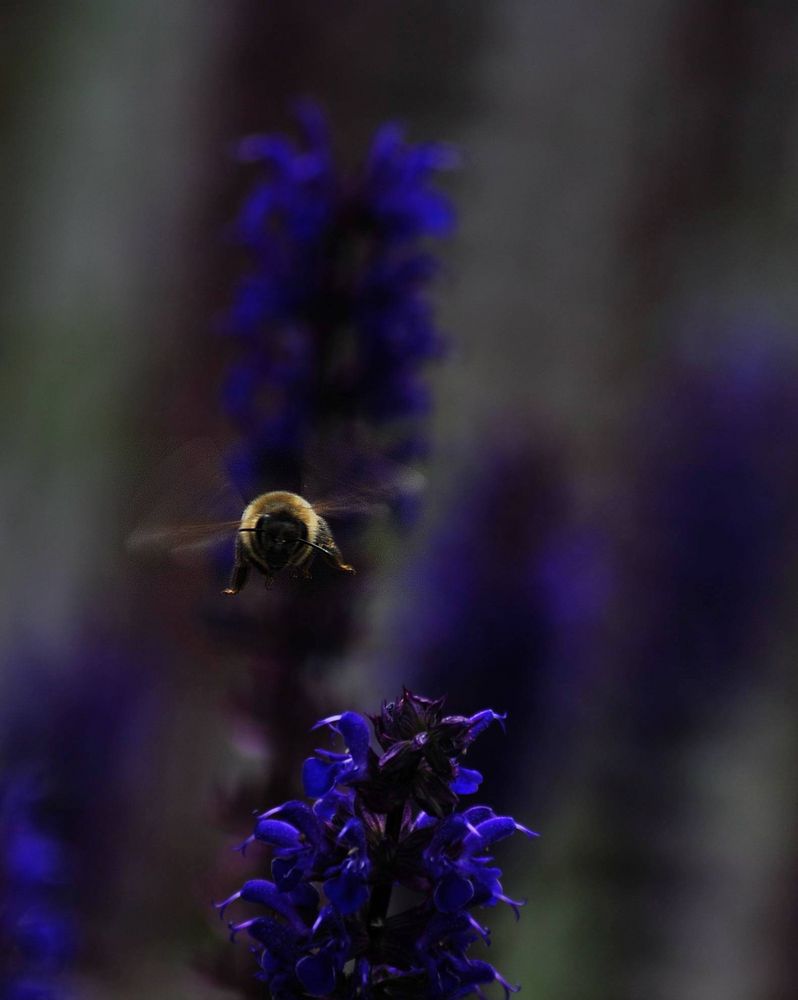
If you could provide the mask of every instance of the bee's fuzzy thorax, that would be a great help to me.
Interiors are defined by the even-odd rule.
[[[308,540],[312,542],[316,540],[319,532],[319,518],[312,506],[309,502],[299,495],[288,491],[271,491],[260,495],[251,501],[243,511],[240,528],[250,530],[255,528],[260,517],[284,512],[285,514],[298,520],[306,527]]]

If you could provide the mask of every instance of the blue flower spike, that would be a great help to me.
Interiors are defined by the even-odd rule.
[[[449,235],[455,226],[455,213],[449,198],[436,186],[441,174],[458,166],[457,153],[446,144],[409,144],[395,123],[379,128],[361,167],[347,172],[335,162],[328,123],[319,107],[308,101],[297,104],[298,140],[282,135],[250,136],[238,144],[236,155],[254,173],[254,182],[231,229],[231,239],[245,249],[247,264],[220,325],[223,335],[236,340],[240,352],[226,376],[221,393],[223,407],[240,435],[236,453],[230,457],[230,470],[242,492],[252,495],[276,469],[301,460],[308,440],[327,422],[374,426],[378,438],[390,424],[390,444],[383,458],[393,461],[423,453],[425,445],[419,420],[430,405],[422,369],[442,353],[443,337],[436,328],[427,290],[440,269],[426,242]],[[360,447],[350,435],[353,467],[374,458],[374,442]],[[412,492],[396,497],[394,510],[412,512]],[[330,358],[346,359],[331,365]]]
[[[469,954],[473,945],[489,943],[489,931],[477,917],[479,911],[505,903],[519,916],[523,902],[505,895],[491,853],[496,844],[517,832],[530,838],[538,835],[511,817],[498,815],[486,804],[460,809],[459,796],[476,793],[483,776],[462,766],[461,759],[478,735],[493,722],[506,718],[490,709],[470,717],[444,715],[443,699],[429,700],[406,690],[398,700],[384,704],[369,726],[365,717],[352,711],[322,719],[313,729],[328,728],[343,749],[319,749],[304,763],[303,778],[311,804],[296,799],[256,816],[255,831],[247,842],[260,841],[271,852],[273,881],[255,878],[217,906],[221,916],[231,904],[252,903],[267,913],[229,925],[232,939],[244,931],[255,943],[260,973],[274,996],[289,998],[325,997],[382,1000],[421,997],[443,1000],[483,995],[482,987],[497,982],[507,996],[517,991],[492,965]],[[421,902],[389,916],[393,888],[410,889]]]

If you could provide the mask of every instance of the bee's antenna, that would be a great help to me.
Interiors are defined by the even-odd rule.
[[[331,555],[330,551],[315,543],[309,541],[305,539],[300,538],[298,541],[319,551],[328,556]]]

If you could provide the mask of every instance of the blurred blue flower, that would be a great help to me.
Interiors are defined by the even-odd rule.
[[[685,913],[693,920],[690,892],[706,853],[696,802],[711,813],[719,807],[697,778],[709,757],[718,782],[728,771],[728,763],[713,759],[734,739],[745,701],[758,692],[775,690],[782,657],[778,646],[784,633],[795,554],[798,477],[793,453],[798,425],[798,369],[770,331],[760,325],[742,340],[725,327],[720,349],[707,347],[703,360],[666,360],[657,374],[657,387],[630,425],[622,453],[628,469],[625,493],[606,529],[613,542],[617,589],[604,638],[603,658],[610,683],[595,711],[595,730],[581,780],[595,797],[572,850],[577,865],[591,872],[592,890],[585,895],[584,925],[591,928],[590,944],[607,955],[601,966],[617,983],[618,996],[635,990],[629,984],[648,981],[669,950],[662,924],[679,925]],[[591,898],[604,900],[610,893],[615,904],[612,922],[596,919]]]
[[[389,672],[406,676],[407,662],[414,665],[410,683],[431,683],[439,689],[457,689],[460,704],[473,709],[491,699],[513,705],[514,715],[525,722],[508,733],[505,752],[514,765],[487,774],[490,799],[497,807],[511,811],[518,799],[520,779],[540,804],[574,746],[561,736],[588,707],[599,674],[600,636],[614,586],[608,543],[594,511],[585,516],[577,510],[576,492],[563,465],[564,442],[546,441],[542,430],[534,435],[534,445],[503,430],[484,442],[450,491],[457,501],[447,505],[422,549],[406,568],[402,586],[406,598],[397,610],[390,643],[384,655]]]
[[[61,899],[64,887],[69,881],[64,848],[56,836],[46,831],[41,822],[43,795],[37,783],[29,774],[11,772],[6,778],[0,792],[0,977],[3,989],[2,996],[9,999],[53,1000],[66,996],[60,978],[74,956],[76,931],[73,918]]]
[[[796,369],[768,344],[765,330],[755,344],[740,345],[708,363],[673,366],[640,423],[633,501],[627,512],[621,563],[626,629],[624,652],[629,671],[628,692],[637,700],[634,711],[644,742],[671,741],[710,711],[717,712],[719,697],[726,699],[762,670],[762,653],[773,633],[795,548],[793,542],[798,483],[792,454],[798,427],[798,407],[795,402]]]
[[[480,986],[497,981],[508,994],[517,991],[491,965],[467,954],[474,942],[489,942],[489,933],[472,911],[505,902],[517,912],[521,902],[505,896],[491,854],[494,844],[518,831],[530,837],[536,834],[507,816],[498,816],[486,805],[459,810],[459,794],[451,790],[463,779],[469,791],[476,789],[478,773],[461,767],[461,757],[484,728],[503,717],[490,710],[468,717],[443,715],[443,699],[429,700],[405,690],[398,700],[386,704],[371,721],[378,750],[373,748],[366,719],[352,711],[321,721],[344,739],[344,753],[318,749],[305,765],[306,789],[315,802],[291,801],[260,815],[242,849],[256,840],[271,848],[273,880],[252,880],[217,907],[222,914],[237,900],[255,903],[269,913],[230,925],[232,937],[245,930],[258,946],[260,976],[279,997],[447,998],[481,995]],[[394,912],[390,904],[394,888],[400,888],[407,898]]]
[[[382,458],[403,459],[424,449],[416,418],[428,409],[428,396],[420,374],[422,365],[440,352],[442,344],[425,291],[438,269],[437,261],[421,246],[422,239],[447,235],[455,225],[454,213],[448,198],[433,186],[439,174],[457,162],[452,149],[441,144],[407,145],[400,128],[392,123],[379,128],[361,168],[347,173],[335,164],[326,120],[317,106],[307,101],[296,107],[302,142],[280,135],[252,136],[239,144],[239,157],[260,172],[233,225],[232,236],[245,249],[250,265],[239,282],[222,328],[238,341],[238,357],[226,376],[221,401],[241,436],[230,468],[244,495],[252,496],[276,475],[300,477],[305,450],[320,428],[345,424],[373,440],[379,435]],[[356,447],[350,434],[348,448]]]

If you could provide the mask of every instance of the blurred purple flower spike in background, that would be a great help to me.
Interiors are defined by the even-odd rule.
[[[130,780],[131,762],[139,760],[150,729],[148,657],[142,646],[134,658],[103,630],[85,629],[75,652],[64,653],[55,665],[20,645],[15,662],[24,665],[14,685],[6,688],[0,715],[2,777],[0,781],[0,996],[5,1000],[61,1000],[82,995],[82,963],[95,960],[108,939],[128,932],[118,930],[139,903],[129,888],[122,888],[125,876],[119,846],[135,825],[136,784]],[[126,905],[120,909],[116,902],[124,895]]]
[[[646,411],[638,444],[639,470],[626,545],[621,553],[622,597],[627,603],[626,653],[639,703],[634,716],[648,736],[669,741],[704,714],[708,699],[728,698],[753,679],[752,668],[763,669],[756,651],[768,648],[773,624],[780,614],[787,573],[795,556],[794,525],[798,488],[793,452],[798,429],[798,407],[795,400],[796,367],[777,350],[753,342],[730,349],[709,363],[677,366],[663,382],[663,390]]]
[[[773,904],[764,889],[745,873],[745,857],[771,850],[767,816],[751,824],[762,841],[752,840],[744,827],[762,785],[771,780],[780,799],[792,779],[760,760],[744,722],[759,698],[774,698],[783,681],[785,636],[790,630],[798,503],[798,472],[793,451],[798,434],[797,373],[794,359],[768,328],[753,327],[744,340],[725,329],[721,346],[709,347],[713,330],[705,328],[702,360],[670,358],[657,373],[657,385],[623,443],[628,472],[624,493],[609,529],[617,580],[602,657],[609,683],[595,721],[597,736],[583,762],[585,786],[597,791],[597,816],[576,837],[585,860],[597,873],[596,896],[614,895],[614,923],[603,926],[608,979],[618,995],[650,982],[655,990],[662,970],[672,968],[686,935],[705,941],[716,936],[729,949],[741,947],[736,921],[748,931]],[[743,757],[752,771],[736,776]],[[733,780],[738,798],[728,794]]]
[[[305,762],[305,791],[314,802],[290,801],[259,816],[247,844],[257,841],[270,847],[272,880],[252,880],[217,907],[222,915],[238,899],[259,905],[270,913],[230,924],[232,937],[245,930],[256,944],[262,978],[274,996],[292,998],[319,997],[410,1000],[421,996],[443,1000],[482,994],[480,986],[498,982],[507,994],[517,991],[491,965],[468,954],[473,943],[489,941],[489,933],[473,912],[502,902],[517,910],[523,904],[505,895],[490,853],[494,844],[516,832],[537,836],[509,816],[498,816],[486,805],[460,809],[459,795],[477,790],[480,775],[461,766],[462,755],[487,726],[504,718],[489,709],[469,717],[443,715],[443,699],[429,700],[405,690],[397,701],[385,704],[371,721],[378,750],[373,747],[367,719],[351,711],[320,722],[344,738],[345,752],[320,749]],[[391,906],[395,888],[401,895]]]
[[[74,918],[63,895],[71,882],[66,849],[55,830],[48,830],[41,819],[46,802],[38,782],[29,773],[8,770],[0,787],[0,994],[4,1000],[64,1000],[69,995],[63,978],[75,954],[77,929]]]
[[[406,596],[397,615],[392,646],[386,657],[388,670],[395,675],[412,664],[411,683],[458,691],[459,701],[471,710],[491,698],[513,706],[513,714],[525,724],[509,729],[504,751],[523,770],[526,792],[539,801],[554,781],[568,751],[561,734],[588,706],[599,675],[596,640],[614,588],[608,539],[593,511],[589,519],[578,511],[575,485],[566,477],[561,456],[562,442],[541,443],[542,431],[534,443],[494,438],[482,442],[467,470],[461,473],[454,496],[417,557],[406,568],[402,591]],[[518,776],[515,769],[499,769],[489,776],[491,799],[507,807],[518,799]]]
[[[383,458],[400,461],[425,450],[415,419],[425,413],[429,402],[420,371],[423,364],[440,353],[442,344],[425,291],[439,264],[418,242],[451,233],[456,220],[449,199],[433,185],[441,172],[457,164],[455,151],[442,144],[406,144],[400,128],[392,123],[379,128],[361,170],[345,173],[336,166],[326,121],[318,106],[307,101],[297,105],[301,144],[279,135],[249,137],[238,145],[239,158],[260,170],[259,180],[244,202],[231,237],[244,248],[249,262],[221,328],[239,341],[239,354],[223,386],[222,401],[241,438],[231,461],[231,471],[242,492],[251,496],[276,477],[300,480],[306,449],[320,428],[354,427]],[[354,468],[370,454],[367,447],[360,456],[348,456]]]

